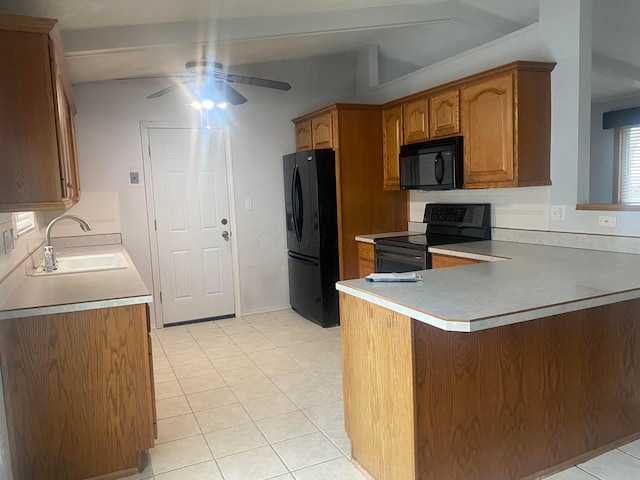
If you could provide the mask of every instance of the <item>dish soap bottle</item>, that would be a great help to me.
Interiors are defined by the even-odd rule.
[[[44,271],[47,272],[52,272],[53,270],[53,247],[51,246],[45,246],[44,263]]]

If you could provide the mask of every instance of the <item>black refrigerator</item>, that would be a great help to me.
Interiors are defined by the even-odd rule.
[[[304,317],[324,327],[339,325],[338,292],[334,289],[339,277],[336,188],[334,152],[328,148],[295,153],[283,156],[289,280],[290,302],[292,309]]]

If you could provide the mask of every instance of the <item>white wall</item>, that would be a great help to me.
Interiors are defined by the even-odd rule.
[[[226,113],[230,136],[237,218],[237,225],[231,228],[238,240],[242,312],[246,313],[285,307],[289,305],[284,216],[282,156],[295,150],[294,131],[291,119],[332,103],[353,101],[355,94],[354,56],[341,55],[296,61],[265,64],[233,69],[233,73],[246,74],[287,81],[292,85],[292,91],[284,92],[247,86],[236,87],[249,99],[245,105],[227,108]],[[75,118],[82,192],[117,192],[120,204],[120,222],[124,244],[147,286],[152,287],[151,266],[144,191],[140,131],[140,121],[168,122],[199,125],[199,116],[189,105],[184,95],[177,91],[153,100],[145,100],[146,96],[169,84],[162,80],[136,80],[132,81],[112,81],[73,85],[78,113]],[[129,184],[129,171],[140,171],[141,184]],[[253,199],[253,211],[244,211],[244,198]]]
[[[516,60],[553,61],[557,64],[551,75],[552,100],[551,171],[552,186],[511,189],[488,189],[481,191],[410,193],[411,221],[420,221],[425,201],[487,201],[494,205],[494,225],[513,228],[635,236],[640,235],[640,212],[609,212],[605,214],[617,216],[617,229],[598,227],[598,216],[601,212],[574,210],[577,203],[585,202],[589,186],[590,101],[591,49],[591,2],[587,0],[568,0],[561,2],[553,0],[540,0],[539,22],[507,36],[428,67],[376,88],[367,88],[366,68],[358,68],[358,86],[359,102],[381,103]],[[550,221],[550,207],[557,204],[566,205],[566,221]],[[359,62],[366,63],[367,57],[359,56]]]

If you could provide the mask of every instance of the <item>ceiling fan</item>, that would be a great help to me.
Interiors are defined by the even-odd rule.
[[[164,77],[185,79],[149,95],[145,98],[151,99],[160,97],[184,85],[194,84],[192,94],[202,102],[206,98],[217,104],[227,102],[232,105],[244,104],[248,99],[229,84],[242,84],[270,88],[278,90],[287,91],[291,89],[291,84],[284,82],[248,76],[230,74],[225,72],[221,63],[206,59],[203,52],[202,58],[185,62],[185,70],[189,73],[182,75],[153,75],[123,78],[118,79],[123,80],[146,78],[160,78]]]

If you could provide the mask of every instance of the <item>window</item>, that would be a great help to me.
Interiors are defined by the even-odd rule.
[[[624,204],[640,204],[640,125],[628,126],[615,129],[616,161],[617,173],[614,177],[614,202]]]
[[[34,212],[16,212],[14,215],[15,224],[16,232],[16,236],[19,237],[25,234],[35,228],[35,219]]]

